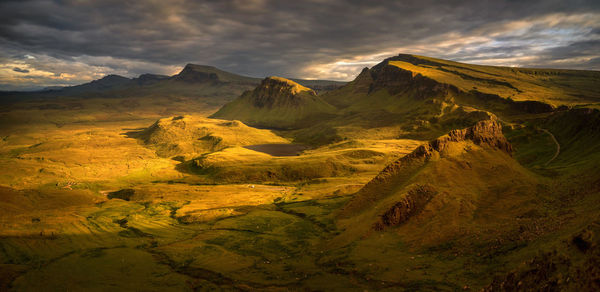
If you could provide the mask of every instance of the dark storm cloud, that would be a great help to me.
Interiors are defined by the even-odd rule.
[[[13,69],[14,72],[25,73],[29,73],[29,70],[25,69],[21,69],[21,68],[16,67],[14,68]]]
[[[561,57],[572,60],[561,63],[563,67],[599,69],[592,60],[598,51],[600,5],[598,1],[368,1],[272,1],[268,0],[194,1],[179,0],[171,1],[50,1],[33,0],[29,1],[4,1],[0,3],[0,61],[5,64],[26,64],[31,69],[67,76],[83,71],[95,72],[84,74],[86,78],[107,73],[135,75],[147,72],[172,73],[188,62],[214,65],[227,70],[254,76],[276,75],[349,79],[363,66],[400,52],[417,53],[463,61],[476,61],[498,64],[542,66],[555,64]]]

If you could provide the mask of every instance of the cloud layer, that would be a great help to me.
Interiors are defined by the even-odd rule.
[[[225,70],[252,76],[280,75],[292,77],[350,80],[364,67],[376,64],[386,57],[400,53],[413,53],[467,62],[496,65],[585,69],[600,69],[600,1],[428,1],[351,1],[331,0],[281,1],[257,0],[189,1],[185,0],[163,1],[158,0],[142,1],[30,0],[0,1],[0,90],[37,88],[47,86],[76,84],[111,74],[133,76],[145,73],[173,74],[189,63],[214,65]]]

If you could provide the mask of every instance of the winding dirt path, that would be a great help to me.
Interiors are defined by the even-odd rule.
[[[541,128],[540,129],[546,133],[551,137],[553,141],[556,145],[556,151],[554,155],[550,160],[545,163],[545,167],[546,166],[554,160],[560,153],[560,145],[554,135],[549,131],[545,129]]]

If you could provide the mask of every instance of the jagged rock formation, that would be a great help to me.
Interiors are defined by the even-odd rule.
[[[225,105],[217,112],[211,116],[215,118],[232,119],[238,119],[250,125],[263,127],[276,128],[287,128],[294,127],[306,120],[333,112],[333,107],[324,101],[311,89],[303,86],[293,81],[279,77],[268,77],[263,80],[260,85],[253,90],[245,92],[242,96],[230,103]]]
[[[517,194],[528,193],[531,197],[536,191],[531,175],[511,157],[512,147],[502,133],[502,126],[493,116],[491,119],[478,122],[471,127],[452,131],[417,148],[409,154],[388,165],[374,178],[370,181],[340,210],[338,217],[347,230],[339,236],[339,240],[346,240],[390,228],[399,228],[414,238],[426,242],[442,242],[456,236],[457,230],[465,227],[468,221],[474,229],[480,228],[473,216],[477,210],[489,210],[488,205],[511,205],[526,198]],[[504,190],[501,198],[496,194],[498,187]]]
[[[376,230],[382,230],[386,227],[392,226],[396,226],[405,222],[412,216],[421,211],[425,206],[437,193],[434,187],[427,185],[418,185],[407,192],[406,196],[382,214],[379,220],[372,226]]]
[[[477,145],[489,147],[500,150],[510,155],[512,151],[512,147],[502,133],[502,125],[495,118],[478,122],[473,126],[468,128],[451,131],[447,134],[418,147],[414,151],[391,164],[387,166],[371,181],[362,190],[368,192],[369,188],[377,186],[386,181],[403,169],[417,164],[421,164],[432,158],[439,157],[452,150],[456,143],[461,142],[469,141]]]
[[[474,126],[465,129],[453,130],[446,135],[432,141],[429,144],[418,147],[411,155],[407,156],[407,160],[412,157],[425,156],[429,157],[433,155],[434,152],[443,152],[451,142],[459,142],[469,140],[478,145],[485,145],[502,150],[510,154],[512,151],[512,147],[503,135],[502,132],[502,125],[494,119],[477,122]]]
[[[269,107],[267,108],[286,106],[301,106],[304,96],[311,96],[315,97],[317,95],[313,90],[290,80],[278,77],[270,77],[265,79],[264,79],[260,86],[255,89],[252,93],[253,97],[253,105],[259,108]]]
[[[350,112],[383,111],[394,113],[410,112],[425,108],[430,112],[443,109],[427,103],[435,100],[459,106],[467,106],[481,110],[511,114],[536,113],[545,113],[557,110],[560,106],[586,103],[600,100],[600,92],[595,84],[600,83],[600,73],[592,71],[584,71],[537,69],[513,68],[472,65],[420,56],[402,54],[387,59],[370,69],[366,68],[351,82],[339,90],[323,95],[324,100],[340,109]],[[583,87],[575,89],[568,84],[575,80]],[[430,116],[423,114],[418,119],[426,121]]]

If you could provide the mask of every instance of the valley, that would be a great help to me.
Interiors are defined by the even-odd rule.
[[[251,78],[200,65],[187,65],[180,73],[140,84],[142,78],[121,80],[107,87],[77,87],[49,92],[0,95],[0,290],[30,291],[51,290],[95,291],[118,290],[159,291],[227,290],[394,291],[499,291],[529,288],[536,290],[593,290],[599,288],[600,234],[600,72],[594,71],[520,69],[465,64],[415,55],[398,55],[364,70],[349,83],[288,79],[280,77]]]

